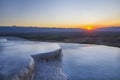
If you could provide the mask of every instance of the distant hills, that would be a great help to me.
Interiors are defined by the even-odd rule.
[[[112,26],[114,27],[109,27],[99,28],[95,30],[98,31],[111,31],[116,32],[120,32],[120,26],[115,27],[117,26]]]
[[[36,33],[47,32],[45,33],[49,32],[53,33],[51,32],[76,32],[81,31],[79,32],[85,31],[83,29],[79,29],[65,28],[46,28],[32,27],[11,27],[13,26],[9,27],[6,26],[2,27],[4,26],[0,26],[0,33]]]
[[[57,32],[85,32],[86,30],[79,28],[46,28],[32,27],[24,27],[16,26],[18,27],[12,26],[0,26],[0,33],[45,33],[52,32],[50,33]],[[99,31],[97,32],[101,31],[100,32],[104,31],[108,32],[107,31],[111,32],[109,31],[116,32],[120,32],[120,26],[116,26],[118,27],[111,27],[99,28],[94,31]]]
[[[83,29],[77,28],[72,29],[74,28],[46,28],[30,27],[24,27],[16,26],[18,27],[13,26],[9,27],[10,26],[0,26],[0,37],[4,36],[8,37],[10,36],[14,37],[18,37],[30,40],[34,40],[52,42],[61,42],[76,43],[93,44],[101,44],[113,46],[120,47],[120,27],[113,27],[99,28],[91,31]]]

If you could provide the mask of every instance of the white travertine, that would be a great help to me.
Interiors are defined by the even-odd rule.
[[[42,58],[46,58],[48,54],[48,58],[52,58],[57,55],[60,54],[61,54],[61,49],[59,45],[54,43],[50,43],[46,42],[46,43],[41,42],[27,41],[11,41],[8,39],[1,39],[0,46],[0,80],[31,80],[33,78],[35,69],[35,61],[34,61],[36,57],[40,57],[41,54]]]

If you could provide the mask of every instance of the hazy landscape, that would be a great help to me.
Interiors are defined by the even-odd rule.
[[[3,27],[1,25],[0,30],[0,36],[10,36],[19,37],[31,40],[43,41],[58,42],[76,43],[87,44],[95,44],[108,45],[113,46],[120,47],[120,27],[115,27],[99,28],[98,29],[91,31],[87,30],[78,28],[46,28],[30,27],[13,27],[15,26]]]

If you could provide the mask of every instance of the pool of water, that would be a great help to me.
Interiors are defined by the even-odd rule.
[[[69,43],[60,43],[61,46],[63,50],[63,55],[62,64],[63,70],[66,75],[68,80],[120,80],[120,48],[106,46],[100,45],[85,45]]]

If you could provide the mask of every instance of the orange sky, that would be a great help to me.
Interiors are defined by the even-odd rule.
[[[69,28],[85,28],[89,26],[92,26],[92,28],[104,27],[113,26],[120,26],[120,0],[3,0],[1,1],[0,2],[0,26],[10,26],[14,25],[19,26],[27,26],[44,27]]]

